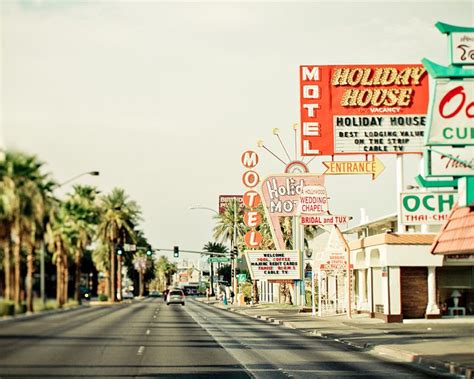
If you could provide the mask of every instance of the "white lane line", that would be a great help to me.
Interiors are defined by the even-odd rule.
[[[144,346],[140,346],[138,350],[137,355],[142,355],[145,349],[145,348]]]
[[[149,335],[150,334],[150,330],[149,329],[146,331],[146,335]]]

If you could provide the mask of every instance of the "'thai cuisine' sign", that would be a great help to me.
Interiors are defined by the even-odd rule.
[[[425,68],[421,65],[365,65],[361,66],[300,66],[300,100],[302,148],[303,155],[367,154],[380,153],[420,153],[423,149],[423,136],[426,123],[426,116],[428,104],[428,78]]]

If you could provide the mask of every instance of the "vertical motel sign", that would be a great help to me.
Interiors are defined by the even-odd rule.
[[[244,214],[244,224],[252,229],[247,232],[244,238],[247,247],[255,249],[259,246],[262,240],[262,235],[256,229],[261,222],[261,217],[256,208],[257,208],[261,201],[260,195],[253,189],[259,184],[260,179],[258,173],[252,170],[258,163],[259,159],[257,154],[253,151],[244,151],[241,157],[241,161],[244,167],[248,169],[244,173],[242,177],[243,184],[249,189],[243,196],[243,201],[247,209]]]
[[[474,204],[474,68],[474,28],[454,26],[438,22],[436,26],[441,32],[448,35],[449,45],[449,55],[451,65],[447,67],[441,66],[427,59],[422,60],[423,64],[433,79],[435,83],[431,96],[431,101],[429,110],[428,129],[425,142],[426,148],[425,153],[426,171],[427,177],[453,177],[453,180],[429,182],[419,177],[418,182],[424,186],[433,187],[437,186],[442,187],[459,186],[464,188],[463,196],[459,198],[460,204]]]

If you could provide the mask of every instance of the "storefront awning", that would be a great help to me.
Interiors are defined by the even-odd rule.
[[[448,219],[443,226],[440,232],[431,246],[431,253],[434,254],[450,255],[457,254],[474,254],[474,207],[464,207],[458,208],[456,204]]]

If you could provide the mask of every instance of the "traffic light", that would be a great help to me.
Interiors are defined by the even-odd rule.
[[[174,258],[179,258],[179,248],[178,246],[174,246],[173,253]]]
[[[147,247],[146,254],[148,257],[152,256],[153,251],[151,246],[149,244]]]
[[[116,247],[116,253],[119,257],[120,256],[122,255],[124,250],[122,246],[120,246],[120,245]]]

